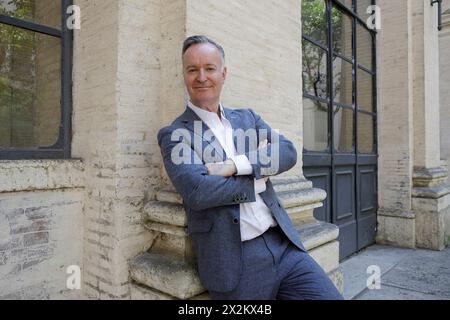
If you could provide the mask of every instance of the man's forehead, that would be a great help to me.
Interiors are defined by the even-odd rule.
[[[207,64],[213,64],[217,62],[217,60],[221,60],[221,55],[219,49],[213,45],[208,43],[203,43],[199,44],[196,44],[190,47],[185,53],[183,57],[183,60],[191,62],[199,62],[201,61]]]

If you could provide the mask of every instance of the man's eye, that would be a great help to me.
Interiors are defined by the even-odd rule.
[[[214,71],[217,69],[213,68],[207,68],[207,71]]]

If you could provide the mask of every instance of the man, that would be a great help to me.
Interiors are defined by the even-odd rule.
[[[188,230],[196,253],[199,275],[203,285],[210,293],[213,299],[256,300],[290,299],[343,299],[325,273],[307,253],[299,238],[296,230],[276,195],[269,177],[290,170],[297,162],[297,153],[292,143],[272,129],[251,109],[232,110],[223,107],[220,101],[221,92],[227,76],[224,50],[219,44],[204,36],[194,36],[187,39],[183,46],[183,72],[186,88],[190,98],[186,111],[169,126],[159,130],[158,139],[167,173],[174,186],[183,198],[188,224]],[[256,132],[253,141],[241,148],[233,132],[240,130]]]

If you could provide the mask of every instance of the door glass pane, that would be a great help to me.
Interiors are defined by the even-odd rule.
[[[325,2],[322,0],[302,0],[302,31],[303,35],[309,37],[318,42],[324,45],[328,44],[327,43],[327,33],[326,6]]]
[[[60,64],[61,58],[61,43],[60,39],[0,24],[0,148],[24,148],[47,147],[54,145],[58,139],[61,120],[61,109],[60,105],[61,91],[61,68]]]
[[[373,94],[373,76],[363,70],[359,69],[358,68],[357,88],[358,108],[368,112],[374,112],[373,103],[374,99]]]
[[[358,23],[356,33],[357,31],[357,54],[358,64],[359,64],[370,70],[373,70],[373,63],[372,58],[373,60],[372,50],[373,46],[372,35],[368,30],[364,28]]]
[[[304,39],[303,44],[303,75],[304,93],[323,98],[327,98],[328,94],[327,75],[327,56],[326,51]]]
[[[351,60],[353,55],[352,50],[352,38],[353,32],[352,23],[352,19],[337,8],[333,7],[332,12],[332,21],[333,43],[333,48],[335,52],[340,54],[346,57]]]
[[[328,149],[328,111],[327,104],[322,103],[305,98],[303,100],[303,112],[304,120],[303,118],[304,128],[304,148],[309,151],[324,151]]]
[[[61,0],[0,0],[0,14],[40,24],[58,29],[61,29]]]
[[[353,111],[354,110],[336,106],[334,108],[334,147],[336,151],[343,152],[353,152],[353,134],[354,122]]]
[[[374,145],[374,121],[373,116],[361,113],[358,113],[358,151],[361,153],[373,153]]]
[[[353,96],[353,65],[342,59],[338,57],[335,57],[333,63],[333,77],[334,101],[338,103],[347,105],[351,107],[353,104],[352,98]]]

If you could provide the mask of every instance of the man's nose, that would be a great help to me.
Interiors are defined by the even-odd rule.
[[[200,69],[197,77],[197,81],[199,82],[203,82],[207,81],[207,79],[205,73],[202,69]]]

